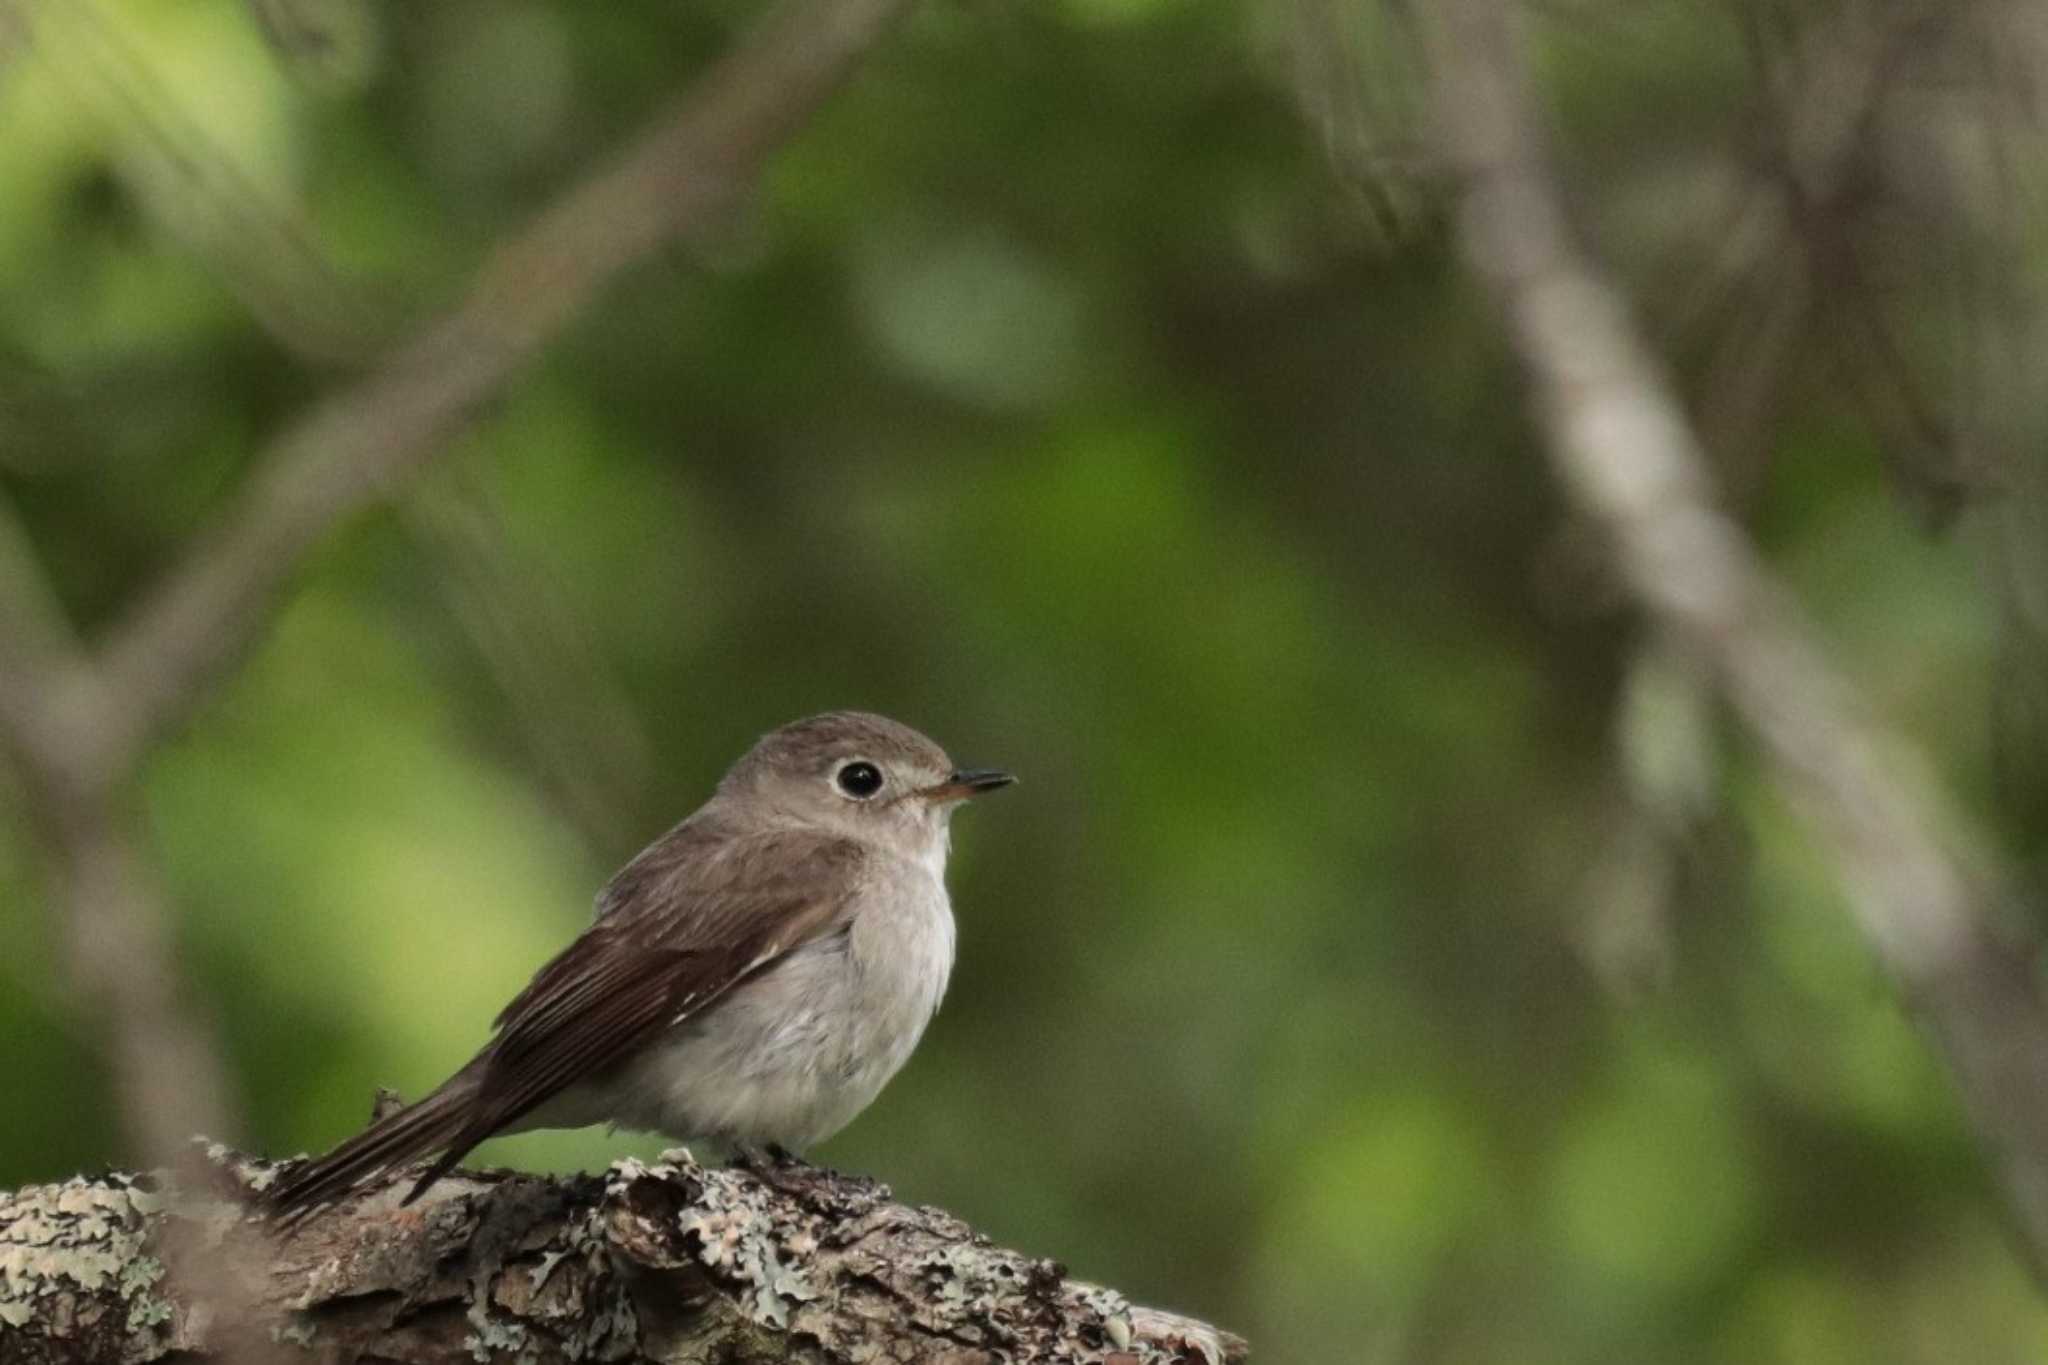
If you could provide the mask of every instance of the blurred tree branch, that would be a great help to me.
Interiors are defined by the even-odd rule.
[[[597,641],[542,566],[519,544],[506,524],[495,492],[464,460],[448,460],[398,507],[405,526],[435,565],[433,577],[453,619],[493,675],[544,781],[582,833],[600,850],[636,848],[633,804],[653,776],[650,741]]]
[[[245,1211],[276,1168],[213,1148],[208,1187],[167,1190],[160,1180],[117,1174],[0,1194],[0,1260],[12,1268],[0,1285],[0,1357],[63,1365],[292,1356],[405,1362],[652,1360],[949,1362],[1058,1359],[1118,1365],[1228,1365],[1246,1358],[1245,1342],[1194,1320],[1130,1304],[1116,1292],[1069,1279],[1060,1265],[1000,1249],[943,1211],[893,1204],[886,1186],[809,1167],[707,1170],[678,1151],[654,1165],[622,1161],[601,1177],[443,1180],[419,1206],[398,1210],[393,1188],[331,1211],[278,1240]],[[204,1245],[217,1276],[211,1295],[162,1270],[153,1253],[165,1245]],[[220,1290],[235,1291],[243,1309],[213,1312]]]
[[[0,727],[29,784],[29,801],[63,907],[72,976],[86,1010],[108,1029],[129,1126],[143,1156],[168,1164],[195,1130],[234,1135],[225,1074],[201,1017],[180,996],[171,922],[129,789],[151,746],[190,716],[256,637],[305,556],[340,524],[389,494],[436,455],[455,431],[621,272],[706,223],[729,204],[850,73],[860,57],[909,7],[909,0],[816,0],[779,7],[608,165],[566,192],[530,226],[493,251],[463,302],[399,346],[365,377],[319,404],[264,451],[243,494],[94,649],[77,641],[25,536],[9,516],[0,520]],[[33,51],[37,8],[9,8]]]
[[[1998,903],[2000,878],[1983,875],[1936,783],[1900,739],[1869,719],[1732,519],[1719,509],[1700,442],[1622,296],[1575,240],[1544,149],[1543,119],[1533,96],[1508,0],[1447,0],[1414,8],[1423,35],[1445,154],[1460,180],[1459,228],[1468,265],[1494,294],[1525,370],[1551,462],[1572,499],[1611,533],[1626,580],[1644,608],[1698,651],[1769,759],[1779,782],[1829,845],[1859,926],[1945,1053],[1963,1100],[1994,1161],[2016,1227],[2038,1274],[2048,1271],[2048,1011],[2037,970],[2039,951]]]
[[[214,277],[270,332],[298,353],[333,363],[361,363],[375,357],[391,309],[363,294],[323,253],[305,211],[248,171],[190,111],[170,86],[128,7],[110,7],[97,0],[0,0],[0,24],[11,15],[32,42],[33,54],[73,92],[79,112],[115,136],[127,163],[125,176],[149,205],[157,225],[216,267]]]
[[[106,641],[101,657],[120,702],[112,753],[127,759],[190,713],[210,680],[247,646],[305,553],[346,517],[379,500],[436,454],[455,431],[621,272],[676,238],[702,228],[755,178],[770,153],[797,130],[850,73],[856,61],[909,6],[909,0],[824,0],[780,8],[611,164],[546,210],[533,225],[493,252],[466,298],[450,314],[425,326],[364,380],[322,403],[273,443],[239,502],[142,600]]]

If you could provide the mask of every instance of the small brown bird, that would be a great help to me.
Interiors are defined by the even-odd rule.
[[[939,1003],[953,962],[955,927],[943,879],[951,814],[964,800],[1014,781],[1005,771],[956,768],[938,745],[913,729],[874,714],[834,711],[772,731],[730,769],[706,804],[630,861],[598,895],[595,922],[541,970],[497,1018],[493,1040],[436,1090],[284,1176],[270,1196],[277,1212],[302,1216],[399,1166],[439,1154],[406,1197],[411,1203],[480,1141],[498,1133],[605,1123],[748,1150],[769,1146],[801,1151],[850,1123],[906,1061]]]

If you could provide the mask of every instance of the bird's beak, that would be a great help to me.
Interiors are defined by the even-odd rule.
[[[920,794],[930,801],[945,802],[965,800],[1011,784],[1017,780],[1012,773],[996,769],[957,769],[941,782],[922,790]]]

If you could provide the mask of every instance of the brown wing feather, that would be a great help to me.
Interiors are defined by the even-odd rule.
[[[601,1073],[631,1055],[640,1044],[713,1003],[734,984],[843,920],[858,879],[859,846],[847,840],[796,832],[736,839],[698,836],[686,825],[649,848],[608,885],[597,922],[538,973],[533,981],[498,1018],[499,1035],[485,1051],[479,1091],[469,1129],[482,1138],[529,1112],[576,1081]]]
[[[850,906],[863,853],[851,841],[797,831],[735,839],[685,825],[648,849],[616,877],[601,900],[606,909],[588,930],[546,966],[498,1018],[499,1035],[486,1050],[477,1114],[495,1130],[575,1082],[619,1062],[647,1038],[711,1004],[737,981],[841,921]]]
[[[598,920],[544,967],[496,1019],[497,1035],[443,1090],[462,1080],[466,1106],[430,1128],[417,1122],[402,1135],[390,1119],[295,1174],[292,1206],[327,1201],[381,1170],[436,1150],[443,1154],[407,1197],[414,1199],[478,1143],[583,1078],[601,1075],[669,1026],[714,1004],[733,985],[846,919],[860,878],[861,847],[847,840],[794,831],[747,837],[695,820],[673,830],[622,869],[600,897]]]

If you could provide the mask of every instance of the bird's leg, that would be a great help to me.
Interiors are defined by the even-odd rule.
[[[803,1198],[819,1180],[830,1177],[831,1173],[806,1161],[778,1143],[734,1143],[731,1165],[748,1172],[764,1184],[786,1195]]]
[[[778,1169],[816,1169],[809,1163],[779,1143],[733,1142],[730,1147],[730,1165],[758,1173]]]

